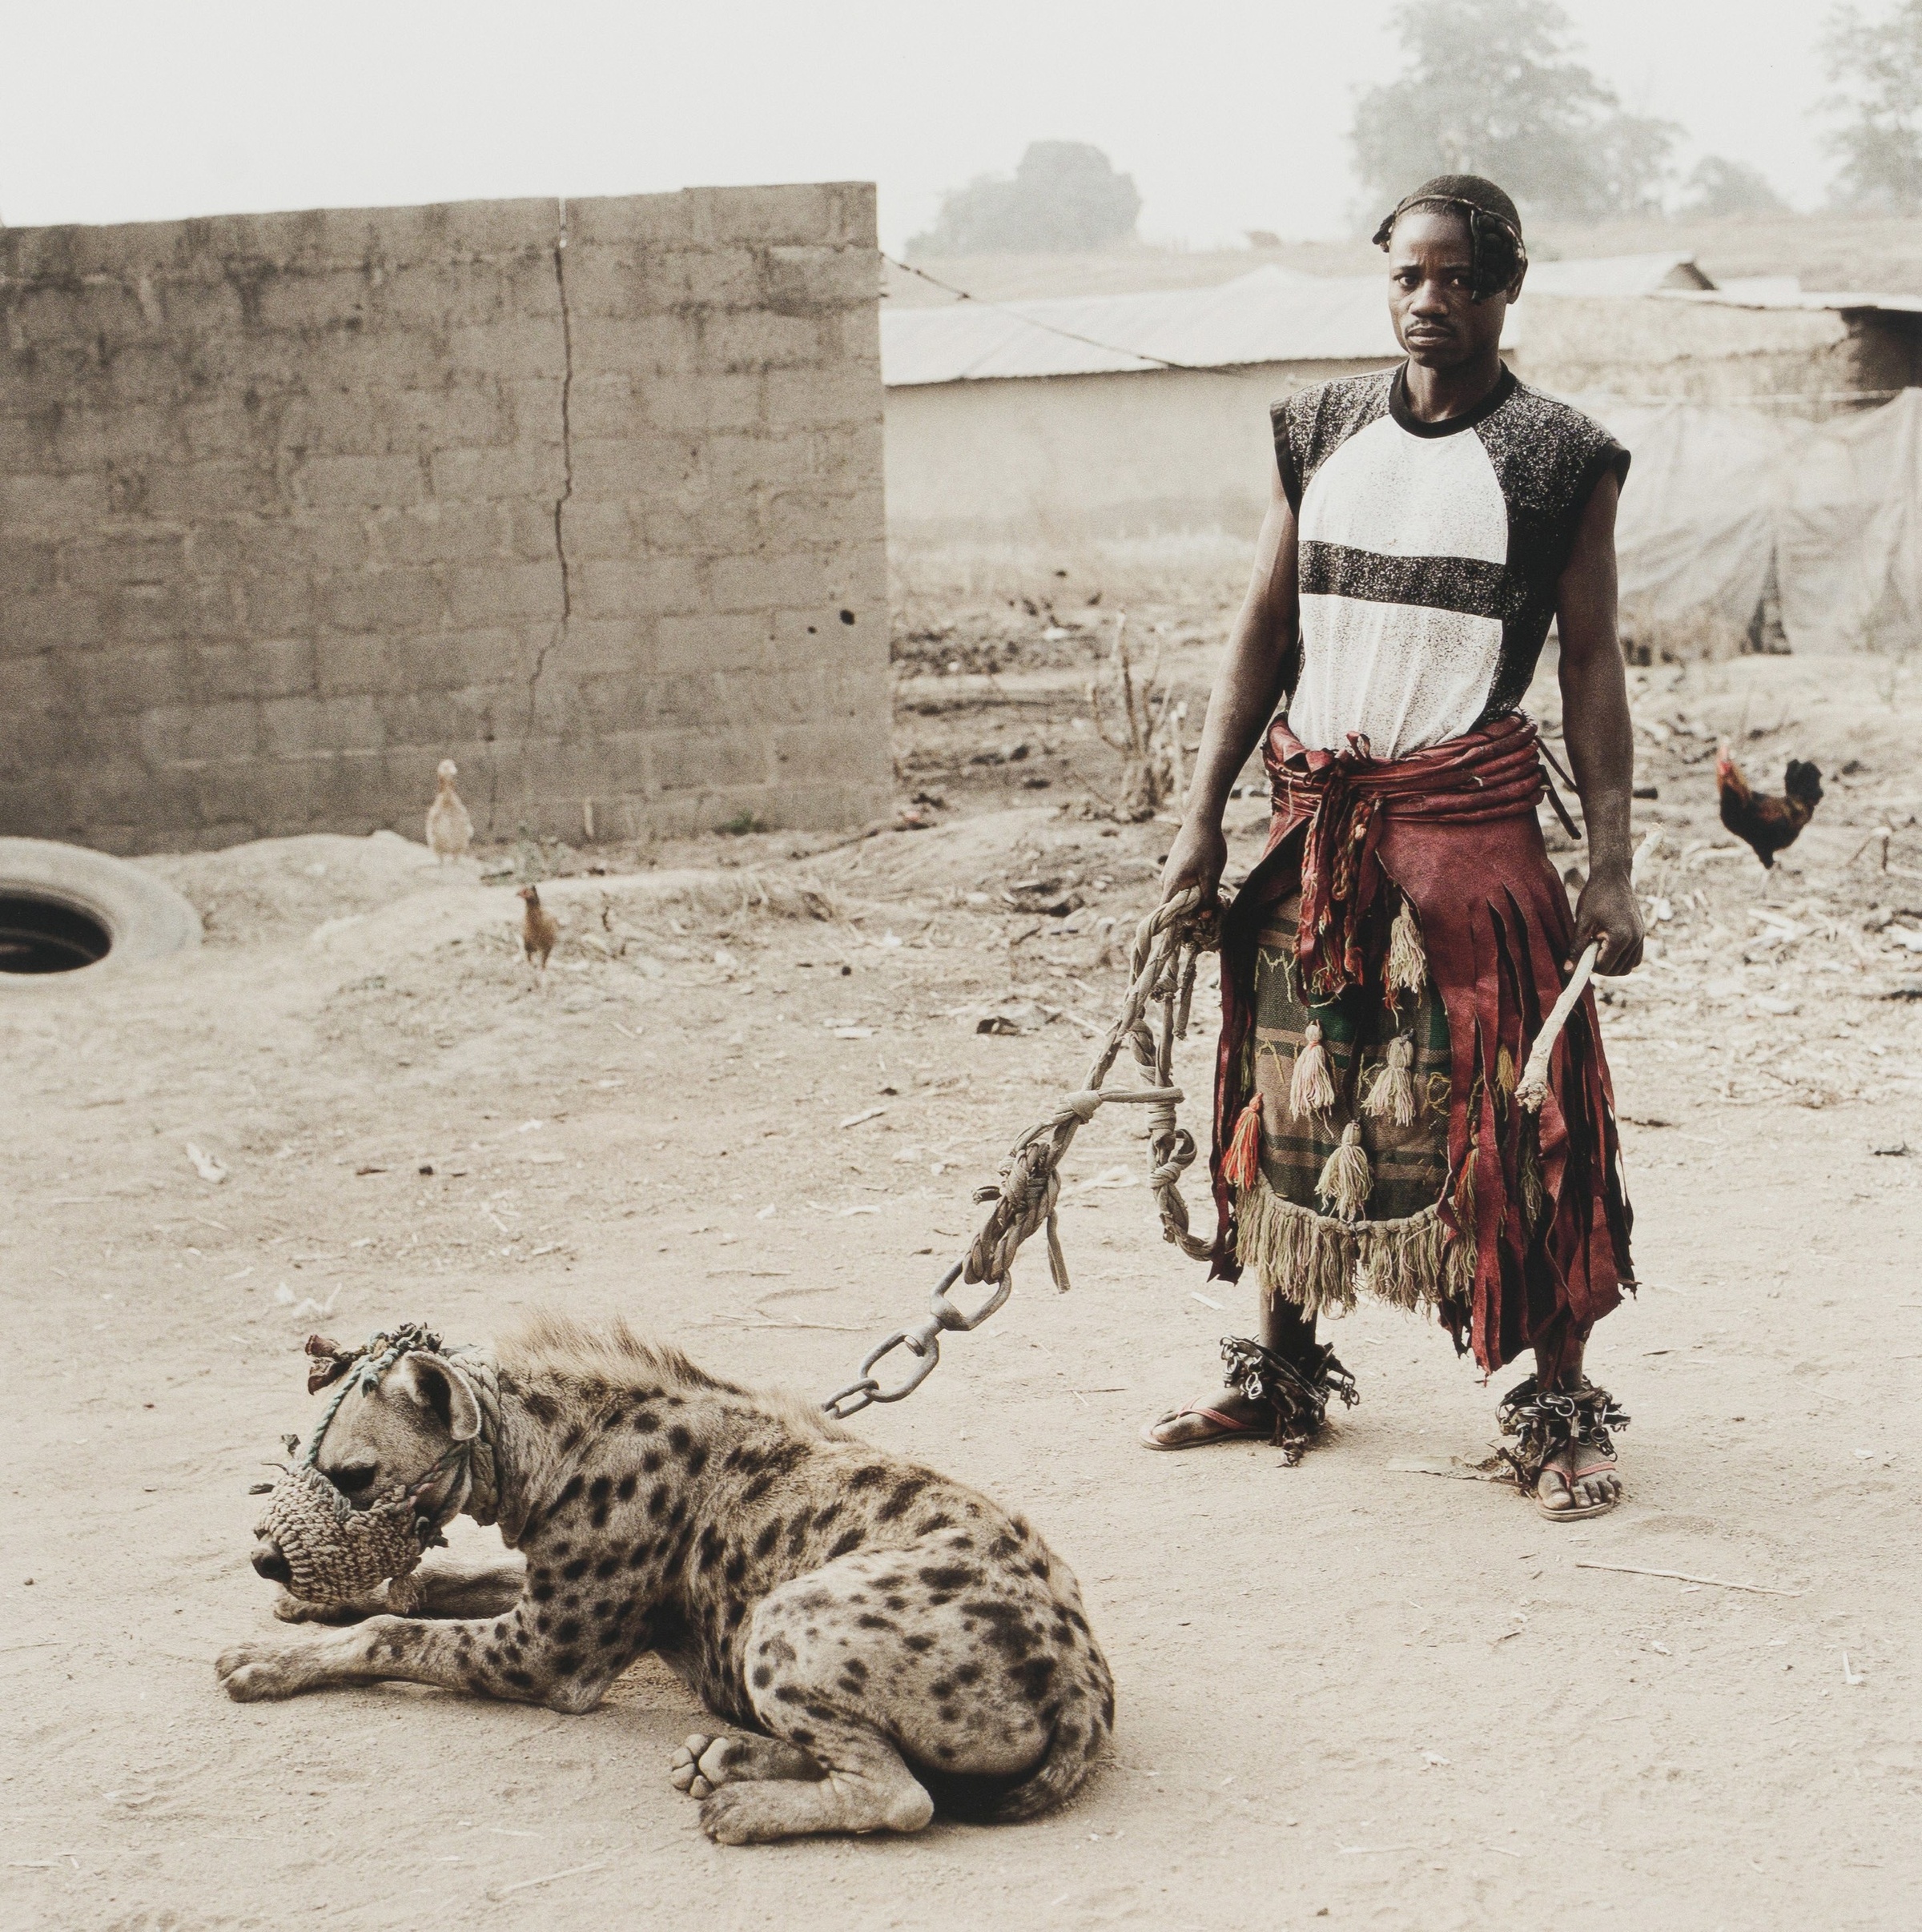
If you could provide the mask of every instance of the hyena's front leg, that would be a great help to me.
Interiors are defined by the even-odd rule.
[[[216,1660],[216,1671],[230,1696],[243,1701],[280,1699],[312,1690],[392,1680],[415,1681],[478,1695],[539,1703],[569,1713],[590,1709],[645,1641],[637,1633],[597,1629],[593,1642],[581,1643],[577,1626],[569,1619],[558,1623],[525,1600],[504,1618],[437,1623],[383,1615],[354,1628],[307,1641],[251,1641],[231,1647]],[[537,1631],[537,1622],[549,1623],[550,1633]]]
[[[476,1558],[432,1557],[413,1574],[417,1600],[404,1614],[416,1618],[480,1619],[502,1617],[516,1605],[526,1585],[526,1565],[519,1555],[509,1554]],[[384,1595],[340,1603],[309,1603],[282,1589],[272,1605],[275,1616],[283,1621],[347,1625],[390,1613]]]

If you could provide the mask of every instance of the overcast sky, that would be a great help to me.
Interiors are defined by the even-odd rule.
[[[847,178],[879,181],[884,246],[896,247],[931,217],[942,189],[1012,164],[1035,138],[1090,140],[1136,178],[1148,237],[1204,246],[1258,226],[1294,236],[1345,233],[1355,203],[1345,136],[1356,90],[1395,70],[1390,0],[0,0],[7,98],[0,114],[0,219],[12,225],[154,219],[217,212],[533,195],[626,194],[687,186]],[[1695,153],[1720,152],[1759,164],[1797,205],[1818,205],[1828,174],[1809,109],[1823,87],[1815,46],[1823,5],[1798,0],[1572,0],[1590,62],[1635,109],[1682,122]]]

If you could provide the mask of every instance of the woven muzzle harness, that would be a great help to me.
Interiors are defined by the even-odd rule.
[[[413,1574],[427,1548],[444,1544],[444,1526],[465,1506],[482,1522],[492,1521],[497,1498],[494,1448],[498,1421],[497,1382],[491,1364],[470,1348],[446,1349],[424,1323],[411,1323],[374,1335],[359,1349],[346,1350],[317,1334],[307,1341],[309,1393],[339,1384],[307,1446],[272,1484],[255,1486],[268,1497],[255,1534],[273,1540],[289,1564],[292,1595],[312,1603],[336,1603],[364,1598],[387,1582],[387,1608],[404,1615],[419,1597]],[[459,1372],[475,1395],[481,1422],[477,1436],[454,1444],[424,1472],[358,1505],[319,1470],[316,1462],[326,1435],[348,1394],[357,1386],[371,1393],[388,1371],[408,1352],[417,1352]],[[451,1469],[456,1476],[438,1507],[426,1507],[424,1500]],[[285,1438],[289,1456],[296,1455],[299,1438]]]

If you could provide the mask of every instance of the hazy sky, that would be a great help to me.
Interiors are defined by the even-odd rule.
[[[704,184],[862,178],[879,182],[884,245],[895,247],[931,218],[941,191],[984,171],[1010,169],[1031,139],[1088,139],[1133,174],[1145,198],[1144,234],[1200,246],[1258,226],[1299,236],[1344,233],[1354,199],[1345,137],[1355,91],[1395,69],[1390,0],[0,0],[7,98],[0,115],[0,219],[14,225],[158,219],[214,212],[530,195],[617,194]],[[1814,48],[1824,6],[1794,0],[1573,0],[1590,61],[1635,109],[1681,121],[1695,152],[1721,152],[1757,163],[1799,206],[1819,203],[1828,172],[1808,109],[1823,86]]]

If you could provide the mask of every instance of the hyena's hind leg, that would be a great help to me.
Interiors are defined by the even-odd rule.
[[[799,1747],[777,1739],[750,1734],[734,1736],[697,1733],[690,1736],[671,1761],[670,1778],[674,1788],[697,1799],[704,1799],[723,1785],[738,1782],[787,1780],[818,1781],[825,1775],[821,1764]]]
[[[798,1706],[791,1731],[810,1741],[780,1763],[805,1760],[814,1765],[811,1777],[794,1771],[726,1784],[702,1801],[701,1826],[710,1838],[729,1845],[764,1842],[814,1834],[918,1831],[932,1817],[933,1801],[891,1741],[875,1727],[850,1714],[812,1703]],[[770,1741],[736,1740],[730,1742],[762,1745]],[[813,1761],[817,1749],[826,1765]]]

